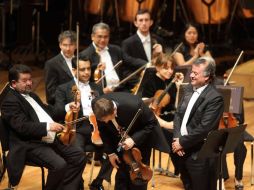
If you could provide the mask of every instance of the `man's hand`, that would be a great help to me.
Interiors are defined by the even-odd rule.
[[[75,103],[76,102],[73,102],[69,103],[70,110],[75,113],[78,113],[80,109],[80,103],[79,102]]]
[[[109,87],[107,87],[103,88],[104,95],[105,94],[107,94],[113,92],[113,89]]]
[[[174,153],[178,152],[179,150],[183,150],[183,148],[180,144],[179,142],[179,138],[174,138],[174,140],[172,144],[172,149]]]
[[[54,123],[56,122],[52,123],[49,123],[50,131],[56,132],[60,132],[60,131],[64,130],[65,127],[62,125],[58,123]]]
[[[97,66],[98,69],[102,71],[104,71],[106,69],[106,65],[105,62],[100,62]]]
[[[123,142],[121,146],[122,146],[124,150],[128,150],[132,148],[133,147],[135,143],[132,138],[128,137],[129,138],[126,138],[124,142]]]
[[[112,155],[108,155],[109,159],[109,160],[111,164],[114,168],[118,169],[119,167],[117,163],[121,163],[121,162],[116,154],[110,154]]]

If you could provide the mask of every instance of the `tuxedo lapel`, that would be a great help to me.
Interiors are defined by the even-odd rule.
[[[148,59],[145,52],[142,41],[141,40],[137,34],[135,34],[134,39],[134,44],[136,44],[136,48],[137,48],[136,52],[138,52],[138,54],[141,54],[138,56],[143,57],[141,58],[145,60],[148,61]],[[152,51],[152,48],[151,49]]]
[[[59,58],[59,62],[58,63],[60,64],[58,64],[60,68],[72,78],[73,78],[73,76],[69,68],[68,67],[66,62],[63,56],[60,54]]]

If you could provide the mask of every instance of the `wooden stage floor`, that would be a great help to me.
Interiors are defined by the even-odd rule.
[[[18,189],[21,190],[39,190],[41,187],[41,173],[39,168],[30,167],[26,167],[20,183]],[[156,172],[155,175],[155,189],[164,190],[179,190],[184,189],[179,178],[174,178],[162,175]],[[243,181],[245,190],[254,190],[254,186],[251,186],[251,148],[250,143],[246,143],[247,150],[247,154],[244,166]],[[244,101],[245,117],[248,124],[247,130],[250,134],[254,135],[254,101]],[[33,66],[33,76],[36,77],[38,85],[35,91],[39,94],[41,98],[45,101],[44,83],[43,76],[43,70]],[[235,189],[234,186],[234,169],[233,154],[227,154],[227,160],[229,171],[230,177],[225,183],[226,190],[231,190]],[[85,189],[88,189],[88,184],[90,168],[90,164],[87,164],[86,168],[83,175],[85,182]],[[0,71],[0,90],[7,81],[7,71]],[[166,168],[168,156],[162,153],[162,164],[163,168]],[[0,189],[3,189],[7,187],[7,178],[6,176],[0,185]],[[93,177],[97,175],[99,167],[95,167],[94,173]],[[110,189],[114,189],[114,180],[112,182]],[[150,181],[148,188],[149,190],[152,189]],[[107,184],[105,181],[104,186],[106,190]],[[173,171],[172,165],[171,163],[170,171]],[[112,175],[112,180],[114,178]],[[158,156],[155,157],[158,159]]]

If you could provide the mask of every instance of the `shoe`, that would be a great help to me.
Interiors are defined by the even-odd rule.
[[[235,190],[243,190],[244,188],[244,186],[242,185],[235,185]]]
[[[102,184],[90,184],[89,187],[90,190],[104,190],[104,188]]]

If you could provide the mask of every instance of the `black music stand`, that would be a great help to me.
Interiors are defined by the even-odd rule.
[[[222,129],[220,130],[212,131],[208,136],[204,144],[199,152],[198,151],[197,159],[202,159],[215,157],[219,157],[219,190],[222,190],[222,157],[228,153],[234,152],[236,146],[240,139],[242,134],[246,127],[246,124],[243,125],[239,125],[238,127]]]

